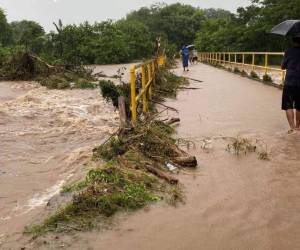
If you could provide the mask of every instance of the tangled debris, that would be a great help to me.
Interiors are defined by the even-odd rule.
[[[26,53],[22,52],[18,52],[11,56],[9,61],[2,65],[0,69],[0,76],[1,80],[31,80],[38,76],[47,76],[60,70],[59,68],[51,65],[44,61],[40,58],[36,56],[26,52]]]
[[[197,167],[197,162],[195,157],[191,157],[177,146],[176,140],[171,137],[175,130],[169,125],[161,121],[149,118],[135,127],[127,130],[120,130],[118,134],[113,137],[106,143],[94,149],[94,159],[104,159],[108,161],[124,156],[124,154],[126,159],[126,153],[131,152],[135,152],[139,159],[144,158],[143,164],[138,165],[139,168],[144,168],[146,164],[150,161],[154,162],[157,165],[162,165],[166,162],[171,162],[172,164],[179,165],[182,167]]]
[[[62,193],[70,193],[74,196],[68,204],[52,215],[41,224],[27,228],[26,232],[36,236],[50,232],[74,231],[90,229],[96,225],[99,218],[103,221],[118,211],[131,211],[145,206],[153,202],[164,200],[173,205],[184,201],[183,191],[178,179],[174,175],[172,170],[186,167],[193,168],[197,166],[197,159],[180,149],[176,140],[171,137],[175,131],[172,125],[180,121],[179,119],[171,119],[165,122],[158,120],[158,114],[154,108],[150,114],[139,119],[139,123],[135,126],[128,124],[120,129],[103,144],[93,150],[93,160],[98,164],[98,168],[90,170],[85,179],[63,188]],[[156,83],[154,87],[154,98],[161,99],[166,96],[176,96],[176,92],[186,81],[165,69],[160,69],[157,74]],[[99,81],[102,94],[106,100],[111,101],[116,108],[118,97],[124,96],[128,111],[127,115],[130,116],[129,101],[129,84],[114,85],[111,81]],[[139,88],[139,78],[137,77],[137,88]]]
[[[17,52],[4,64],[0,68],[0,80],[34,80],[38,81],[42,85],[52,89],[80,88],[93,88],[97,85],[95,83],[96,79],[93,75],[93,70],[83,66],[77,65],[52,65],[47,62],[39,57],[30,53],[26,52]]]
[[[236,155],[238,155],[242,154],[246,155],[249,153],[254,153],[256,152],[258,156],[258,159],[267,161],[270,160],[269,154],[267,148],[267,146],[259,140],[256,139],[255,142],[247,138],[243,138],[238,136],[239,137],[234,137],[230,138],[232,142],[228,144],[226,149],[228,152],[232,152]]]
[[[157,120],[148,120],[136,127],[128,129],[121,130],[102,145],[94,149],[93,154],[93,160],[98,162],[104,159],[106,161],[105,165],[89,171],[85,179],[63,188],[62,193],[73,193],[72,201],[47,219],[40,225],[33,226],[26,229],[25,232],[36,236],[44,234],[48,232],[63,232],[85,230],[94,227],[99,216],[104,220],[119,211],[131,211],[145,206],[150,203],[164,200],[173,205],[184,201],[184,196],[178,179],[169,173],[165,166],[166,162],[170,163],[178,167],[196,167],[197,163],[196,158],[190,156],[178,147],[175,140],[171,138],[174,129],[169,125]]]
[[[178,90],[184,86],[189,84],[188,80],[186,78],[180,77],[176,75],[169,70],[165,68],[159,68],[157,72],[156,78],[157,78],[156,84],[154,86],[154,99],[158,100],[162,100],[163,97],[171,97],[175,98],[177,94]]]

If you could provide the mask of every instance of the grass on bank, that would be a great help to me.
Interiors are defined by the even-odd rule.
[[[153,202],[161,200],[161,198],[158,194],[158,190],[162,190],[162,186],[156,177],[150,176],[142,171],[129,169],[120,166],[116,163],[111,163],[102,168],[91,169],[84,180],[64,188],[62,192],[75,192],[71,202],[46,219],[42,224],[26,228],[25,233],[29,233],[36,236],[51,232],[62,232],[87,230],[95,227],[95,221],[99,216],[108,217],[112,216],[118,211],[127,210],[125,211],[135,210]]]

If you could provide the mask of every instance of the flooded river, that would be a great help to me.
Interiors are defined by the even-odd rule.
[[[79,176],[87,170],[85,164],[89,161],[93,147],[98,145],[118,128],[118,114],[111,105],[104,101],[98,89],[92,90],[49,90],[32,82],[0,82],[0,198],[0,248],[19,249],[15,244],[14,240],[21,236],[25,226],[30,224],[43,216],[37,216],[44,212],[46,205],[53,196],[59,193],[63,185]]]
[[[190,148],[190,152],[198,157],[199,167],[196,171],[184,171],[179,176],[181,182],[185,185],[186,203],[175,208],[160,204],[127,216],[110,231],[103,232],[95,231],[73,235],[49,236],[40,239],[33,245],[27,245],[27,249],[58,249],[121,250],[146,250],[159,249],[163,250],[236,249],[275,250],[290,249],[300,249],[300,184],[300,134],[287,135],[288,126],[284,114],[280,111],[281,90],[205,65],[193,66],[185,76],[201,80],[203,83],[191,81],[191,85],[201,89],[181,91],[176,100],[169,100],[167,104],[179,110],[179,114],[169,113],[169,116],[179,116],[181,120],[177,136],[194,141],[195,146]],[[59,174],[69,173],[66,164],[58,165],[56,171],[45,165],[45,178],[40,181],[36,179],[41,166],[34,164],[38,159],[34,149],[21,141],[9,144],[16,149],[17,155],[11,150],[11,163],[7,163],[6,175],[23,170],[13,163],[14,160],[22,161],[22,149],[32,156],[33,163],[25,163],[31,171],[33,177],[11,177],[14,182],[3,196],[14,197],[13,192],[22,192],[20,186],[13,191],[13,187],[30,180],[30,186],[44,190],[39,185],[46,185],[45,180],[53,179],[53,184],[60,180]],[[224,150],[229,142],[226,138],[240,136],[254,140],[263,141],[270,156],[270,161],[260,161],[255,153],[237,156]],[[6,205],[6,213],[10,216],[10,208],[16,207],[12,198],[6,198],[10,205]],[[10,127],[14,127],[14,123],[6,110],[4,121],[12,123]],[[40,151],[44,145],[39,144],[39,137],[34,137]],[[210,143],[205,149],[201,148],[204,139]],[[23,204],[27,204],[28,195],[21,196],[20,200],[25,196]],[[6,138],[16,138],[5,131]],[[51,137],[46,137],[49,143],[51,147]],[[182,75],[182,70],[178,68],[177,73]],[[21,118],[24,123],[28,118]],[[1,182],[6,178],[1,175]],[[61,136],[55,140],[61,141]],[[86,140],[87,145],[92,144]],[[71,142],[70,145],[79,144]],[[71,141],[74,137],[68,137]]]

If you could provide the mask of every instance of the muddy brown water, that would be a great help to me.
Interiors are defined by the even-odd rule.
[[[203,84],[191,81],[191,85],[202,89],[183,91],[179,93],[177,100],[169,100],[167,104],[178,109],[181,122],[177,129],[179,137],[193,140],[196,146],[189,149],[191,153],[197,155],[200,167],[195,171],[184,171],[178,176],[185,187],[186,203],[175,208],[162,204],[154,205],[147,209],[128,215],[115,225],[112,230],[102,232],[96,231],[71,235],[49,236],[39,239],[33,244],[26,245],[27,249],[72,249],[127,250],[131,249],[144,250],[160,249],[164,250],[233,249],[279,249],[300,249],[300,217],[299,213],[300,203],[300,154],[300,134],[287,135],[288,128],[284,115],[280,110],[281,90],[205,65],[200,64],[191,67],[191,71],[183,75],[201,80]],[[225,138],[238,135],[251,139],[264,141],[270,154],[271,161],[260,161],[255,154],[236,156],[225,151],[228,142]],[[206,149],[202,149],[203,138],[210,142]],[[177,73],[182,75],[182,70],[178,68]],[[169,116],[177,115],[170,112]]]
[[[22,235],[25,226],[35,222],[44,216],[48,201],[54,196],[58,194],[63,186],[70,181],[74,180],[88,170],[86,165],[90,160],[93,147],[100,144],[110,136],[118,127],[118,114],[113,107],[102,98],[99,89],[91,90],[50,90],[33,82],[0,82],[0,197],[0,249],[19,249],[19,245],[15,243]],[[104,67],[103,71],[108,70],[108,74],[117,70],[119,66],[114,65]]]

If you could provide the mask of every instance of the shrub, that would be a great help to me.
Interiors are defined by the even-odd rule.
[[[238,67],[235,67],[233,72],[238,74],[242,72],[240,70]]]
[[[95,84],[91,82],[86,79],[80,78],[80,80],[79,78],[75,84],[75,87],[81,89],[92,89],[96,87],[96,85]]]
[[[259,79],[259,78],[258,74],[254,71],[251,71],[250,76],[251,78],[255,79]]]
[[[263,76],[263,81],[266,82],[273,82],[273,81],[270,75],[266,74]]]
[[[242,70],[241,73],[242,76],[248,76],[248,73],[244,70]]]

